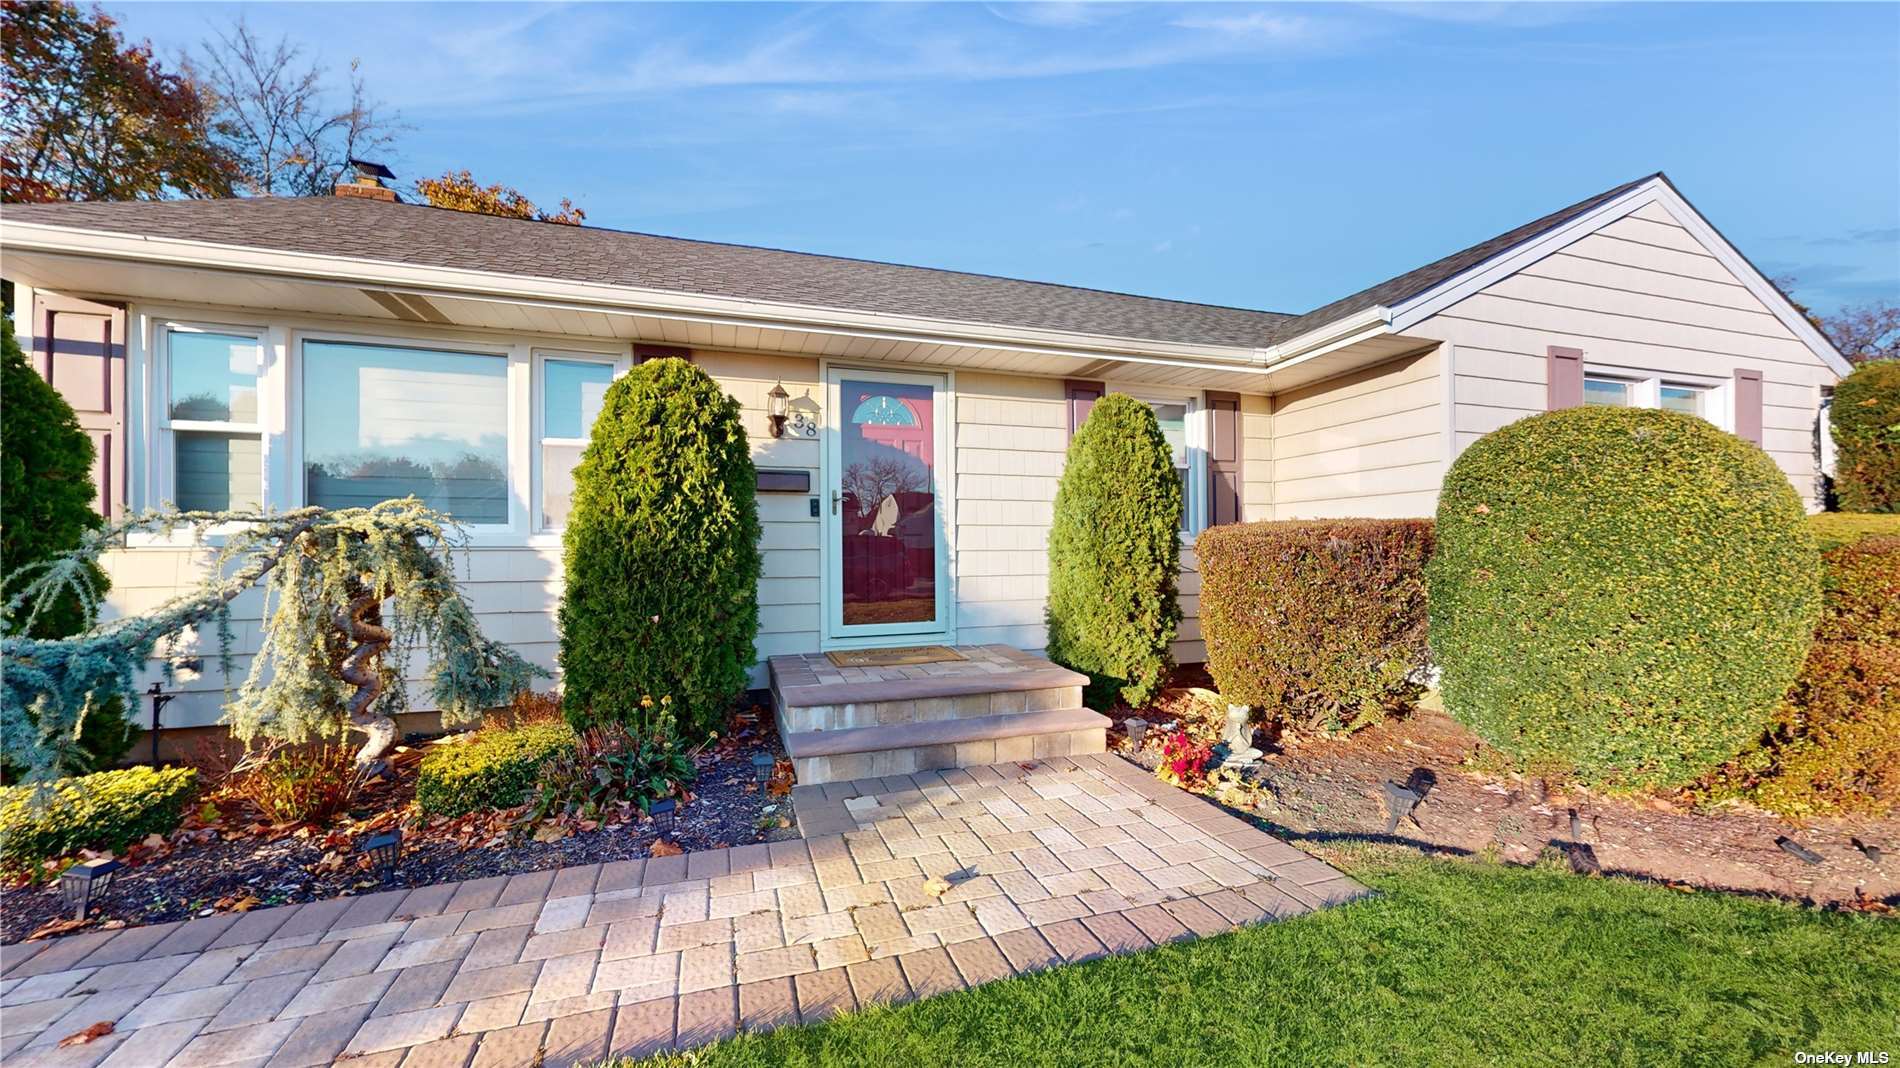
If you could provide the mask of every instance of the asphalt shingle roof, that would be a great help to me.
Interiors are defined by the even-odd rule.
[[[416,205],[331,197],[7,205],[3,218],[10,221],[384,261],[984,324],[1074,332],[1157,342],[1264,347],[1359,310],[1416,295],[1647,181],[1651,175],[1606,192],[1303,315],[1225,307],[967,273],[612,230],[500,218]]]

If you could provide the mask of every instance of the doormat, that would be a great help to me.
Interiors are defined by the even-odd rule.
[[[870,667],[910,666],[941,662],[962,661],[968,658],[946,645],[830,651],[824,655],[837,667]]]

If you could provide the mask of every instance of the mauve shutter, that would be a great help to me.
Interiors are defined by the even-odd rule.
[[[1209,485],[1208,522],[1212,525],[1240,522],[1242,515],[1243,455],[1240,419],[1240,399],[1238,394],[1208,391],[1205,395],[1208,412],[1208,463]]]
[[[35,293],[33,355],[35,368],[69,403],[96,447],[92,476],[98,495],[94,506],[110,520],[123,516],[125,500],[125,312],[122,306],[90,302],[54,294]]]
[[[1086,419],[1094,403],[1105,395],[1105,386],[1101,381],[1065,380],[1065,393],[1069,419],[1068,432],[1071,439]]]
[[[1763,395],[1762,374],[1759,370],[1738,369],[1734,372],[1735,394],[1735,434],[1760,446],[1763,441]]]
[[[668,358],[677,358],[692,362],[692,349],[684,347],[655,344],[636,343],[633,347],[634,363],[640,364],[653,359]]]
[[[1581,405],[1584,400],[1583,352],[1579,349],[1555,346],[1547,348],[1547,409],[1553,411]]]

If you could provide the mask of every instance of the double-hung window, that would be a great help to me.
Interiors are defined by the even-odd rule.
[[[1180,529],[1184,537],[1196,533],[1204,526],[1205,480],[1204,436],[1200,406],[1191,399],[1158,399],[1136,395],[1154,411],[1162,433],[1169,446],[1175,469],[1182,485],[1183,501]]]
[[[161,491],[181,510],[216,511],[259,508],[263,501],[263,438],[259,404],[263,346],[257,334],[173,325],[164,327],[163,402],[160,408],[161,470],[168,474]]]
[[[592,427],[616,373],[617,363],[614,359],[562,356],[546,356],[539,361],[540,385],[538,416],[539,449],[537,458],[541,491],[539,530],[560,530],[568,516],[574,484],[573,473],[588,443]]]
[[[395,345],[310,339],[303,342],[300,380],[301,425],[305,504],[331,508],[366,507],[385,500],[412,496],[470,526],[505,526],[510,523],[508,358],[504,355]]]

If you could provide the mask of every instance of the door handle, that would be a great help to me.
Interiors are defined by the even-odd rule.
[[[833,489],[830,494],[831,506],[831,511],[834,516],[839,514],[841,495],[840,491]]]

